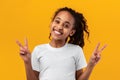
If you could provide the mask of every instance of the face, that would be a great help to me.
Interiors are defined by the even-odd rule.
[[[56,16],[52,22],[50,27],[50,31],[52,39],[59,40],[67,40],[65,39],[69,36],[72,36],[75,32],[74,28],[73,30],[74,26],[74,22],[75,22],[73,17],[69,12],[65,11],[60,11]]]

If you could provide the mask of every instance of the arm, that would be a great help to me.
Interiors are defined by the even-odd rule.
[[[32,70],[32,68],[31,63],[27,63],[27,65],[25,62],[25,68],[26,72],[27,80],[40,80],[38,79],[39,73],[39,72]]]
[[[91,73],[94,67],[92,66],[90,66],[88,65],[83,73],[83,69],[76,71],[76,80],[88,80]]]
[[[83,71],[82,69],[78,71],[76,71],[76,75],[77,75],[76,79],[79,80],[88,80],[92,71],[97,63],[99,62],[101,56],[100,55],[102,51],[103,51],[106,46],[105,44],[99,51],[98,49],[100,45],[100,44],[99,42],[95,49],[92,55],[86,68],[84,72]]]
[[[39,73],[40,72],[34,71],[33,71],[31,63],[31,56],[30,52],[28,48],[28,43],[26,38],[25,42],[25,46],[24,46],[18,41],[16,41],[16,42],[20,48],[20,55],[24,62],[26,72],[27,80],[40,80],[38,79]]]

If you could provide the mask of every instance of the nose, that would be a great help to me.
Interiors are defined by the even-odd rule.
[[[63,28],[62,24],[58,24],[57,27],[59,30],[62,30]]]

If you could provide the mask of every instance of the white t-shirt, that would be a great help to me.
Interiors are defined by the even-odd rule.
[[[40,72],[39,77],[40,80],[76,80],[75,77],[75,73],[76,71],[81,69],[87,66],[87,65],[83,52],[82,48],[77,45],[73,45],[73,44],[66,43],[63,47],[57,48],[53,48],[55,47],[50,46],[50,44],[44,44],[36,46],[34,50],[33,51],[31,59],[32,65],[33,70]]]

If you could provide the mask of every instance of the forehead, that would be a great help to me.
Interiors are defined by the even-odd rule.
[[[66,21],[72,24],[74,23],[74,17],[67,11],[61,11],[56,15],[55,19],[58,18],[59,18],[63,21]]]

